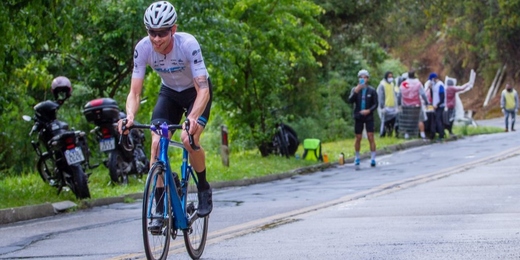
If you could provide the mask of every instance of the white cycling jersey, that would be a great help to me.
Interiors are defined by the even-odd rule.
[[[159,74],[162,80],[162,84],[178,92],[194,87],[193,78],[204,75],[209,77],[202,55],[200,46],[197,40],[190,34],[181,32],[177,32],[173,35],[174,43],[172,51],[165,55],[154,51],[152,44],[148,36],[139,41],[135,48],[134,55],[134,66],[132,78],[144,79],[146,69],[146,65],[150,65],[151,68]]]

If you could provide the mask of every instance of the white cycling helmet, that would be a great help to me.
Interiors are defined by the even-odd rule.
[[[150,5],[146,10],[144,16],[144,23],[147,29],[156,29],[169,28],[176,24],[177,19],[177,15],[174,6],[170,3],[166,1],[159,1]]]
[[[358,77],[363,76],[370,77],[369,74],[369,72],[367,70],[363,69],[358,72]]]

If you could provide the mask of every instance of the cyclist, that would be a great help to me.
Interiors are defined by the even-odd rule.
[[[130,91],[126,100],[127,127],[132,126],[139,107],[146,67],[148,64],[161,78],[161,85],[157,102],[154,108],[151,120],[152,124],[165,122],[169,124],[178,124],[185,112],[190,124],[189,134],[193,135],[195,144],[200,146],[200,137],[209,118],[212,99],[212,87],[209,77],[201,52],[201,48],[195,37],[190,34],[177,31],[177,14],[173,5],[166,1],[160,1],[151,4],[146,10],[144,16],[144,22],[148,35],[137,43],[134,53],[134,65]],[[199,203],[197,213],[200,217],[208,216],[212,210],[212,191],[206,177],[205,153],[202,147],[198,150],[193,150],[189,144],[187,132],[182,130],[181,139],[189,153],[190,162],[198,177],[198,191]],[[152,137],[151,154],[150,164],[156,161],[157,152],[160,136],[154,133]],[[156,193],[158,214],[164,207],[162,199],[158,199],[163,195],[164,189],[159,182]],[[150,226],[159,228],[162,226],[162,221],[156,218]],[[119,126],[121,131],[121,120]]]
[[[376,144],[374,138],[374,117],[373,115],[378,106],[378,97],[377,92],[373,87],[368,84],[369,80],[369,74],[367,70],[363,69],[358,72],[359,83],[356,87],[352,88],[348,101],[349,103],[354,104],[355,136],[355,142],[354,146],[355,152],[355,164],[356,166],[360,164],[360,144],[361,142],[363,129],[366,130],[371,152],[371,166],[375,168],[376,164],[375,158],[376,156]]]

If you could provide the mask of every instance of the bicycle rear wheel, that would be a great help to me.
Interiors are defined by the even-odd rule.
[[[284,130],[281,130],[278,134],[279,138],[280,152],[281,155],[287,157],[285,158],[289,158],[289,153],[288,146],[289,146],[286,134]]]
[[[185,243],[186,248],[189,254],[192,259],[198,259],[201,257],[205,247],[207,236],[208,226],[208,222],[209,216],[201,218],[197,217],[198,198],[196,188],[195,180],[190,180],[188,190],[186,211],[188,216],[192,219],[192,223],[189,228],[183,231],[183,235]],[[193,191],[191,193],[188,191]]]
[[[154,259],[152,260],[161,259],[167,259],[171,236],[170,229],[172,225],[172,215],[171,208],[169,205],[170,192],[168,188],[165,189],[163,194],[160,199],[164,201],[168,212],[167,213],[168,218],[164,220],[160,233],[155,229],[151,229],[150,227],[154,219],[162,219],[165,214],[157,212],[157,202],[155,199],[156,186],[158,182],[164,183],[164,177],[165,171],[162,164],[155,163],[149,172],[148,175],[143,196],[142,221],[142,229],[144,246],[147,259]],[[165,201],[165,195],[167,199]],[[162,212],[163,210],[158,211]]]

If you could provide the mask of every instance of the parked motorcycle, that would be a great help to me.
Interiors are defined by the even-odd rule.
[[[53,80],[52,87],[52,91],[57,101],[48,100],[41,102],[34,106],[35,113],[34,117],[24,116],[24,119],[28,121],[34,119],[34,124],[29,134],[38,133],[38,140],[32,140],[31,143],[38,157],[36,167],[43,181],[58,189],[58,195],[64,187],[69,187],[76,197],[80,199],[90,198],[90,193],[88,185],[88,177],[85,171],[88,164],[88,160],[89,152],[85,137],[85,132],[72,130],[69,130],[69,125],[65,122],[57,120],[57,111],[63,103],[71,94],[72,90],[70,82],[66,77],[59,77]]]
[[[132,149],[126,148],[118,143],[120,136],[117,127],[117,120],[126,118],[126,114],[120,110],[116,101],[110,98],[99,98],[88,102],[84,107],[84,114],[88,122],[94,123],[96,126],[91,132],[95,133],[99,144],[99,150],[107,155],[103,162],[105,166],[109,169],[109,174],[112,182],[116,183],[127,184],[129,175],[135,174],[139,178],[149,170],[149,160],[144,151],[144,147],[145,137],[144,132],[140,129],[132,129],[129,135],[129,140],[133,145]]]

